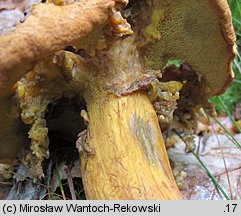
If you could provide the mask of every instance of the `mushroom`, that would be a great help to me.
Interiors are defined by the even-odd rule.
[[[42,3],[34,6],[32,11],[24,23],[17,26],[15,31],[2,36],[0,40],[0,110],[2,114],[0,120],[2,123],[0,133],[0,139],[5,141],[0,144],[0,157],[2,162],[12,163],[9,159],[14,159],[18,148],[22,143],[26,142],[26,139],[23,140],[23,134],[26,133],[21,123],[17,117],[18,116],[16,108],[11,108],[15,102],[10,98],[13,93],[13,86],[26,72],[32,69],[36,61],[64,48],[69,45],[75,44],[75,41],[85,37],[93,30],[104,24],[108,17],[108,9],[113,2],[106,0],[98,1],[97,0],[76,2],[70,5],[60,6]]]
[[[84,45],[84,51],[79,55],[68,51],[60,51],[38,62],[30,72],[16,84],[16,93],[19,99],[22,113],[22,118],[27,124],[31,124],[30,135],[37,131],[41,139],[36,135],[31,136],[32,141],[32,153],[28,158],[32,166],[36,161],[39,165],[47,155],[48,143],[47,139],[45,115],[47,105],[63,95],[65,91],[73,90],[75,94],[83,96],[87,105],[87,111],[80,112],[87,124],[87,129],[79,134],[79,138],[76,143],[81,155],[81,169],[86,197],[92,199],[182,199],[172,173],[160,127],[172,119],[172,115],[179,97],[179,91],[186,98],[182,102],[192,101],[195,105],[204,104],[208,97],[222,93],[233,79],[233,73],[231,67],[235,54],[235,38],[230,11],[226,0],[180,1],[154,1],[148,0],[136,1],[132,0],[126,7],[127,1],[116,1],[116,5],[109,10],[109,21],[101,28],[96,28],[85,41],[88,45],[90,41],[95,41],[90,47],[83,43],[83,37],[78,45],[79,48]],[[9,62],[13,62],[14,67],[21,64],[21,68],[34,60],[44,57],[42,51],[30,56],[25,64],[22,58],[14,59],[5,64],[4,59],[8,54],[9,50],[14,50],[11,44],[7,45],[9,34],[0,38],[0,43],[7,47],[2,52],[1,59],[6,67],[0,68],[2,76],[7,75],[6,71],[11,71]],[[169,60],[180,60],[188,62],[180,69],[166,66]],[[29,107],[34,107],[33,99],[28,98],[41,98],[37,111],[29,118]],[[54,38],[61,46],[71,45],[72,40],[62,42],[60,38]],[[48,55],[61,48],[57,45],[57,49],[48,49]],[[195,82],[186,74],[187,70],[195,77]],[[25,88],[34,80],[34,85],[31,89]],[[11,91],[5,87],[2,96]],[[12,86],[13,82],[8,80],[5,86]],[[18,30],[12,33],[11,38],[18,35]],[[58,7],[67,9],[68,5]],[[191,88],[195,89],[192,94]],[[17,72],[20,76],[24,74]],[[185,94],[181,92],[186,89]]]
[[[208,96],[221,94],[233,80],[232,65],[231,63],[235,54],[235,50],[234,42],[237,40],[232,25],[230,9],[226,0],[202,1],[196,1],[184,0],[180,2],[176,1],[155,1],[149,9],[151,14],[150,24],[144,30],[144,37],[150,43],[145,47],[143,52],[146,57],[146,62],[147,66],[154,69],[163,68],[168,60],[176,59],[187,60],[197,73],[204,78],[207,83],[206,93]],[[224,75],[217,76],[222,70]],[[144,17],[145,12],[139,16]]]
[[[111,1],[105,0],[99,1],[95,0],[89,1],[82,1],[63,6],[43,3],[36,5],[33,9],[30,16],[26,20],[25,22],[17,26],[15,31],[1,37],[0,44],[0,83],[1,97],[5,96],[9,96],[10,90],[14,83],[22,77],[26,71],[31,69],[33,67],[34,61],[38,60],[64,48],[69,45],[73,45],[75,41],[88,35],[89,32],[106,22],[108,15],[108,9],[111,5]],[[6,72],[11,70],[11,74]]]

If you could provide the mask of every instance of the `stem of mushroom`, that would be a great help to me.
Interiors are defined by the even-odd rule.
[[[89,132],[90,136],[87,141],[90,148],[94,150],[95,154],[91,156],[81,155],[82,174],[85,192],[88,199],[162,199],[169,200],[182,199],[173,177],[161,132],[155,111],[148,97],[143,93],[132,93],[131,95],[120,97],[97,90],[93,90],[86,93],[85,97],[87,104],[89,119]]]
[[[86,102],[88,114],[87,119],[89,121],[87,133],[82,133],[83,137],[80,137],[81,143],[85,146],[87,151],[81,151],[81,159],[82,173],[85,192],[87,199],[181,199],[180,193],[176,185],[169,162],[155,110],[146,93],[141,91],[129,93],[125,96],[116,96],[115,94],[105,91],[106,87],[110,87],[113,93],[116,89],[124,89],[131,85],[144,72],[139,55],[135,46],[135,39],[130,37],[123,40],[116,41],[107,52],[100,52],[97,58],[90,61],[86,61],[72,53],[64,52],[57,57],[57,61],[64,60],[60,65],[64,65],[65,71],[75,83],[83,88],[82,92]]]

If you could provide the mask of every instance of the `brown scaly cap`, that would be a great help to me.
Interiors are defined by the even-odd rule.
[[[149,25],[143,30],[143,34],[148,44],[142,48],[147,68],[152,69],[159,69],[164,67],[169,60],[187,60],[198,74],[206,80],[207,87],[203,95],[208,96],[222,94],[232,81],[234,77],[232,70],[232,61],[234,60],[236,52],[236,47],[235,43],[236,39],[233,27],[231,13],[228,4],[226,0],[194,0],[168,1],[161,0],[150,3],[155,5],[151,12],[151,19],[149,19]]]
[[[71,45],[72,42],[85,36],[92,31],[94,27],[104,24],[108,18],[108,11],[111,6],[113,6],[113,2],[109,0],[83,0],[83,1],[63,6],[57,6],[53,4],[47,4],[45,3],[34,6],[31,14],[23,24],[18,25],[15,31],[0,37],[0,91],[1,96],[8,96],[13,84],[22,77],[24,73],[32,67],[32,62],[49,55],[59,50],[64,49],[67,45]]]

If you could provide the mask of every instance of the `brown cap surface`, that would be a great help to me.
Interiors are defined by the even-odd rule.
[[[16,30],[0,37],[0,96],[9,94],[10,90],[14,83],[22,77],[26,71],[30,69],[33,62],[50,55],[57,51],[63,49],[71,43],[84,37],[95,28],[103,24],[107,21],[109,8],[113,6],[113,2],[110,0],[89,0],[87,1],[76,2],[72,4],[63,6],[59,6],[52,4],[43,3],[35,6],[33,9],[31,14],[23,24],[19,24],[16,28]]]

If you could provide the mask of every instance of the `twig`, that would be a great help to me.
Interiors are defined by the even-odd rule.
[[[67,176],[67,179],[71,195],[72,200],[76,200],[77,199],[76,196],[74,188],[73,180],[71,174],[71,173],[67,165],[65,165],[61,168],[66,172]]]

